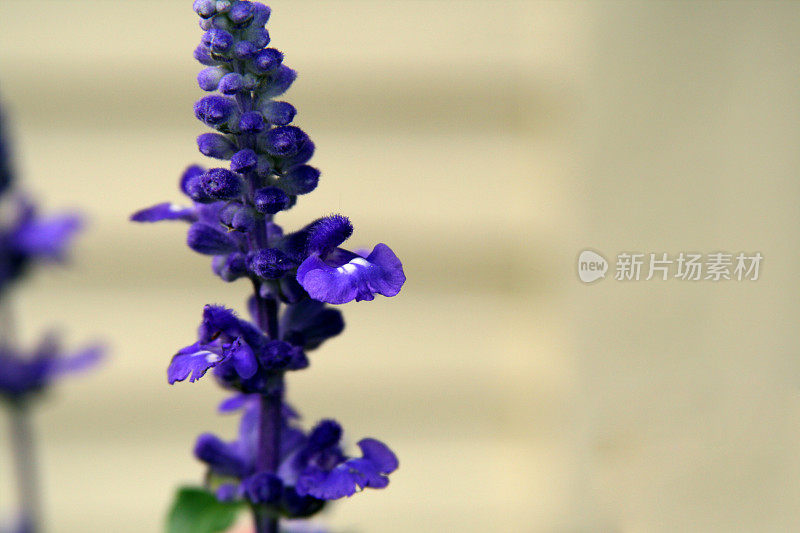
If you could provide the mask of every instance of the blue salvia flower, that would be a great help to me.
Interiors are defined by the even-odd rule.
[[[210,93],[194,103],[195,117],[213,130],[196,138],[200,153],[227,163],[213,168],[189,166],[180,179],[180,190],[192,201],[190,206],[162,203],[135,213],[131,219],[138,222],[173,220],[188,222],[187,245],[196,252],[212,256],[212,271],[224,281],[249,279],[254,293],[248,305],[252,322],[221,306],[206,306],[196,340],[176,353],[168,369],[168,382],[199,380],[211,369],[220,385],[243,394],[237,401],[244,407],[239,438],[228,444],[209,434],[199,438],[196,455],[209,466],[208,486],[222,500],[247,501],[253,509],[258,533],[278,531],[278,517],[307,517],[321,509],[325,501],[349,496],[362,488],[384,488],[398,461],[388,447],[373,438],[359,441],[361,456],[346,456],[341,444],[342,428],[332,420],[320,422],[307,434],[295,426],[293,412],[284,402],[284,374],[309,366],[308,353],[344,329],[341,312],[326,305],[373,300],[375,295],[396,296],[406,280],[401,262],[386,244],[377,244],[369,253],[342,248],[354,231],[349,218],[338,214],[322,217],[287,233],[275,220],[276,215],[293,207],[301,196],[312,192],[319,185],[320,171],[309,164],[315,145],[303,130],[292,124],[297,112],[291,104],[277,99],[296,81],[296,72],[284,64],[284,54],[269,46],[270,36],[265,27],[271,9],[257,2],[230,0],[196,0],[193,5],[204,33],[193,55],[204,67],[196,78],[201,89]]]
[[[30,353],[16,345],[10,306],[10,289],[36,264],[63,260],[74,236],[81,226],[81,218],[74,214],[68,214],[44,217],[40,215],[32,201],[24,195],[12,192],[15,181],[6,126],[0,109],[0,402],[9,408],[11,424],[10,436],[18,477],[20,509],[18,523],[10,530],[16,533],[35,533],[40,530],[39,497],[36,487],[36,466],[32,443],[33,439],[29,413],[33,400],[43,394],[53,382],[63,376],[83,371],[93,366],[101,359],[104,350],[99,346],[92,346],[71,354],[66,354],[54,335],[48,335]]]

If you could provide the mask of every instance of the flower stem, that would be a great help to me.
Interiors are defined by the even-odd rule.
[[[280,457],[280,447],[283,395],[283,376],[279,374],[268,386],[268,390],[262,394],[259,424],[257,461],[256,466],[259,472],[275,473],[278,468]],[[259,327],[270,339],[278,339],[279,334],[278,327],[279,302],[276,296],[272,295],[262,296],[258,282],[254,282],[254,288],[256,303],[256,320]],[[254,516],[257,533],[278,533],[279,519],[262,508],[254,507]],[[255,230],[254,239],[260,248],[268,245],[267,225],[269,220],[263,224],[259,224]]]
[[[30,414],[27,406],[19,401],[11,404],[10,412],[11,418],[11,435],[14,461],[16,470],[20,512],[21,531],[28,533],[35,533],[39,531],[39,512],[40,512],[36,465]]]

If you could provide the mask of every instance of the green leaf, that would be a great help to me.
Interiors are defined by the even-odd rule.
[[[203,489],[194,487],[182,487],[177,491],[175,499],[168,516],[166,533],[215,533],[227,530],[235,521],[241,507],[241,503],[227,503],[219,502],[214,495]]]

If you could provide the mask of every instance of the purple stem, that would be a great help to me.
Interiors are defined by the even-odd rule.
[[[270,387],[269,391],[261,396],[261,400],[256,467],[258,471],[273,473],[277,471],[280,455],[280,441],[283,395],[283,378],[281,375]],[[275,296],[262,297],[260,293],[260,282],[254,279],[253,283],[256,302],[256,319],[258,327],[271,339],[278,339],[278,325],[279,302]],[[256,533],[279,533],[279,519],[261,508],[253,507]],[[267,229],[272,217],[267,217],[264,223],[256,225],[249,239],[251,251],[270,247],[270,236]],[[252,110],[253,98],[251,94],[240,94],[235,97],[242,112]],[[254,142],[250,135],[239,135],[239,149],[254,148]],[[248,177],[250,195],[257,189],[258,178],[252,170]],[[244,67],[237,62],[233,69],[244,75]]]

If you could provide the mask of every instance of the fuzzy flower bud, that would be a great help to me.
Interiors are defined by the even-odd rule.
[[[214,158],[227,160],[236,152],[236,145],[230,139],[223,135],[215,133],[205,133],[198,136],[197,141],[199,151],[204,155]]]
[[[256,111],[248,111],[250,112],[243,113],[239,121],[239,128],[242,132],[249,133],[257,133],[262,131],[267,127],[267,123],[263,115]]]
[[[193,4],[193,8],[196,13],[200,16],[204,18],[209,18],[216,14],[216,0],[195,0]]]
[[[235,115],[237,109],[235,101],[225,97],[217,96],[206,96],[197,101],[194,106],[195,116],[200,120],[211,127],[223,125]]]
[[[264,138],[264,147],[267,152],[273,156],[286,157],[296,156],[308,139],[308,137],[301,129],[294,126],[281,126],[270,130],[266,134]]]
[[[229,19],[235,24],[240,25],[244,24],[252,20],[255,11],[252,3],[248,1],[240,1],[233,5],[229,11],[228,14]]]
[[[263,214],[275,214],[288,208],[290,201],[289,197],[282,189],[275,187],[267,187],[257,190],[254,196],[254,203],[257,210]]]
[[[281,277],[295,266],[287,256],[279,250],[271,247],[270,249],[262,250],[252,253],[248,258],[248,268],[255,274],[266,279],[276,279]]]
[[[237,197],[241,194],[242,186],[241,181],[238,175],[225,168],[215,168],[208,171],[200,177],[202,188],[209,197],[216,199],[229,199]]]
[[[218,88],[220,92],[226,95],[234,95],[240,92],[244,89],[244,79],[239,73],[228,73],[220,79]]]
[[[257,163],[257,155],[252,149],[245,149],[237,152],[231,157],[230,167],[232,171],[242,173],[254,169]]]
[[[228,254],[238,250],[236,242],[224,232],[214,227],[204,223],[199,222],[192,225],[189,229],[187,236],[187,244],[193,250],[201,254],[212,255]]]
[[[273,70],[280,66],[283,60],[283,54],[275,48],[267,48],[257,53],[253,60],[252,64],[257,72],[261,72],[265,73]]]
[[[296,114],[296,108],[287,102],[269,100],[266,104],[263,105],[261,109],[264,116],[268,122],[274,125],[281,126],[287,125],[292,122]]]
[[[306,194],[314,190],[318,185],[320,174],[320,170],[307,165],[302,165],[294,168],[279,180],[280,185],[288,194],[295,195],[299,195]]]
[[[218,53],[223,54],[229,51],[233,45],[234,40],[232,35],[224,29],[212,28],[204,34],[201,41],[203,45],[207,46],[213,53]]]
[[[210,67],[200,71],[197,77],[198,84],[201,89],[205,91],[213,91],[217,89],[222,78],[228,72],[224,68],[216,67]]]
[[[347,217],[340,215],[333,215],[319,219],[310,226],[309,235],[307,243],[307,253],[326,256],[339,246],[351,236],[353,232],[353,227],[350,221]]]

